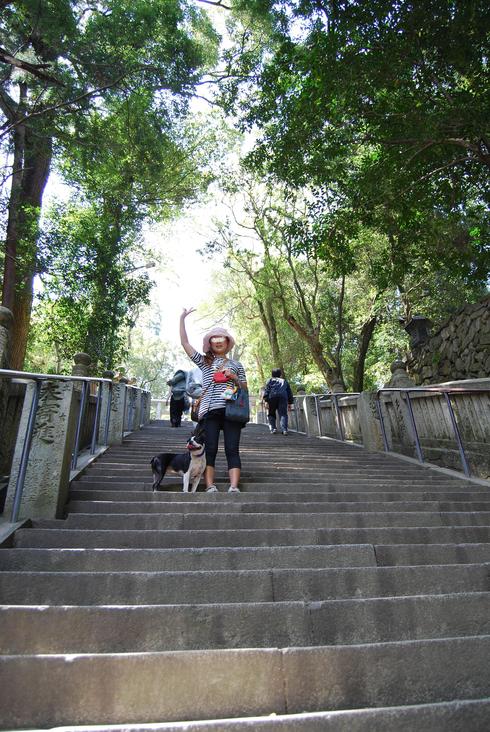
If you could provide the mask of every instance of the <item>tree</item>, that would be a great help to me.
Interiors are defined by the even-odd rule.
[[[134,92],[146,90],[151,111],[168,127],[185,112],[186,103],[200,74],[207,64],[213,62],[216,37],[204,13],[185,0],[112,0],[94,5],[83,0],[53,0],[48,3],[34,3],[29,0],[19,0],[5,5],[0,26],[0,61],[6,68],[6,74],[0,87],[0,110],[4,116],[3,135],[8,136],[12,152],[12,169],[4,261],[3,304],[14,310],[13,354],[12,365],[20,368],[23,360],[32,300],[32,285],[36,264],[36,243],[43,194],[54,156],[69,137],[72,141],[81,121],[95,109],[102,114],[106,106],[125,99]]]

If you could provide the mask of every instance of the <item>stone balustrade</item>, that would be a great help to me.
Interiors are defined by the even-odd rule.
[[[296,395],[290,421],[290,427],[311,436],[320,436],[346,440],[363,446],[372,452],[385,450],[376,392],[363,392],[357,395],[321,395]],[[459,391],[450,394],[450,401],[468,465],[472,476],[490,480],[490,456],[488,448],[490,441],[490,378],[485,379],[448,382],[430,387]],[[462,460],[446,397],[436,391],[410,391],[410,402],[421,453],[424,460],[433,464],[458,471],[462,471]],[[389,451],[415,458],[419,457],[406,393],[402,391],[382,391],[379,398],[385,431],[387,447]],[[399,379],[397,388],[411,388],[410,382],[402,385]]]
[[[6,470],[10,473],[4,511],[5,518],[15,520],[39,518],[60,518],[65,504],[70,480],[110,445],[122,444],[124,435],[139,429],[150,420],[151,394],[123,380],[112,382],[112,372],[105,372],[104,377],[87,377],[91,360],[84,354],[76,354],[73,376],[32,374],[5,370],[0,372],[0,383],[16,397],[7,401],[7,413],[4,417],[4,425],[15,425],[14,439],[10,440],[10,463]],[[8,442],[8,436],[3,432],[1,441]]]

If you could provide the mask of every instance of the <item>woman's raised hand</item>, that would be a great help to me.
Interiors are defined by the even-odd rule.
[[[196,311],[196,309],[192,307],[188,309],[184,308],[183,309],[181,314],[181,318],[185,319],[188,315]]]

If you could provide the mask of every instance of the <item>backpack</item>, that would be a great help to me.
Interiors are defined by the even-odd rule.
[[[186,391],[186,374],[184,370],[179,370],[175,372],[175,373],[170,383],[171,389],[171,393],[174,399],[182,399]]]
[[[268,401],[272,398],[278,397],[282,395],[286,396],[287,392],[287,388],[284,379],[273,378],[268,381],[265,389],[264,398],[265,401]]]

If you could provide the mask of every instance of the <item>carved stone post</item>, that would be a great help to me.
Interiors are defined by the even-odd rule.
[[[141,396],[142,402],[142,406],[143,424],[145,425],[149,424],[150,420],[151,400],[151,393],[147,391],[142,391]]]
[[[314,396],[307,395],[304,399],[303,403],[304,407],[305,422],[306,428],[306,434],[309,436],[318,436],[319,434],[317,411]]]
[[[127,386],[122,383],[114,383],[112,386],[112,396],[110,404],[110,415],[109,420],[108,445],[122,445],[125,417],[126,392]],[[105,415],[104,417],[104,425],[105,423]]]
[[[98,435],[97,443],[100,445],[110,444],[106,440],[106,434],[107,414],[111,399],[111,385],[107,383],[102,383],[102,389],[101,402]],[[102,373],[102,377],[105,379],[113,379],[114,375],[114,371],[107,370]]]
[[[141,429],[140,425],[141,421],[142,411],[142,390],[134,388],[130,390],[132,393],[132,397],[134,401],[133,411],[132,428],[133,432]]]
[[[364,447],[370,452],[384,451],[384,444],[382,436],[381,425],[379,416],[376,405],[376,392],[364,391],[359,396],[357,400],[357,406],[359,422],[362,436],[362,442]],[[390,439],[391,435],[389,430],[387,430],[387,438]],[[390,441],[387,446],[391,448]]]
[[[409,376],[407,372],[407,367],[404,361],[397,359],[391,364],[390,369],[392,373],[390,380],[386,386],[397,388],[410,387],[415,386],[415,382]]]
[[[77,376],[81,376],[86,377],[90,376],[89,372],[89,368],[91,363],[91,358],[88,354],[81,352],[74,354],[74,364],[72,368],[72,375]]]
[[[24,485],[22,500],[20,506],[19,519],[34,518],[53,518],[60,517],[68,495],[71,456],[73,447],[76,424],[76,407],[77,399],[73,382],[66,382],[55,380],[47,380],[42,384]],[[12,509],[23,444],[32,401],[36,388],[34,383],[30,382],[27,387],[14,455],[4,514],[8,517]]]

